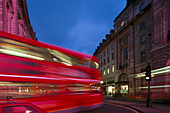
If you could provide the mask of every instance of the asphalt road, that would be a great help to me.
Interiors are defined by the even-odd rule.
[[[117,105],[115,104],[105,103],[102,107],[94,109],[94,110],[86,112],[84,113],[139,113],[139,112],[134,110],[134,109],[123,106]]]

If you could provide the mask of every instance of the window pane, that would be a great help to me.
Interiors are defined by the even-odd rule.
[[[114,63],[112,66],[112,72],[114,72]]]
[[[110,51],[109,47],[107,50],[107,53],[111,52]]]
[[[146,56],[145,51],[141,51],[141,62],[147,61],[146,60]]]
[[[145,28],[145,23],[144,22],[140,24],[140,28],[141,30]]]
[[[145,35],[142,35],[140,41],[141,39],[141,44],[144,44],[145,42]]]
[[[49,95],[57,95],[58,93],[58,85],[54,84],[39,83],[35,83],[21,82],[0,82],[0,99],[5,99],[7,97],[12,96],[12,98],[22,98],[35,97]]]
[[[113,43],[111,47],[113,51],[114,48],[114,44]]]
[[[140,9],[139,9],[141,12],[144,8],[144,3],[143,2],[140,6]]]
[[[110,59],[109,55],[107,58],[107,62],[109,63]]]
[[[114,58],[114,53],[112,53],[112,61]]]
[[[107,69],[107,74],[111,73],[110,72],[109,66]]]
[[[124,59],[127,60],[128,60],[128,48],[125,48],[124,51]]]

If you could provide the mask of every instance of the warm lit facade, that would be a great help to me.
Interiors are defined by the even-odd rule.
[[[115,96],[127,96],[146,97],[147,89],[144,87],[148,85],[143,76],[145,69],[148,63],[152,66],[152,70],[156,70],[162,68],[167,67],[165,73],[157,75],[156,73],[155,77],[152,77],[151,86],[161,86],[165,85],[169,86],[170,82],[169,78],[170,78],[169,72],[170,68],[167,66],[170,66],[170,5],[170,0],[127,0],[126,6],[120,14],[115,18],[114,23],[114,30],[110,30],[110,34],[106,35],[106,36],[99,45],[95,51],[94,54],[99,60],[101,64],[100,70],[103,75],[104,87],[104,91],[108,94]],[[164,98],[170,98],[170,87],[163,87],[162,93],[163,93],[167,96]],[[154,91],[158,92],[154,88],[153,93],[154,98]]]
[[[27,8],[26,0],[0,0],[0,30],[3,31],[13,34],[25,37],[32,39],[37,40],[37,38],[35,38],[35,34],[31,25],[30,26],[30,21]]]

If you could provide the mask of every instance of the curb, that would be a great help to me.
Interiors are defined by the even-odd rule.
[[[113,102],[109,102],[105,101],[105,103],[109,103],[117,105],[123,106],[133,109],[138,112],[141,113],[146,113],[138,109],[131,106],[126,105],[118,103]]]

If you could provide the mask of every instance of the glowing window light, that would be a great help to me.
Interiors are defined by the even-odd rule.
[[[106,74],[105,69],[104,70],[103,74],[105,75]]]
[[[2,53],[9,54],[17,56],[25,57],[39,60],[45,60],[42,58],[38,57],[26,54],[17,52],[16,51],[12,51],[4,49],[0,49],[1,54]]]
[[[109,74],[110,73],[109,66],[107,69],[107,74]]]
[[[114,63],[112,66],[112,72],[114,72]]]

